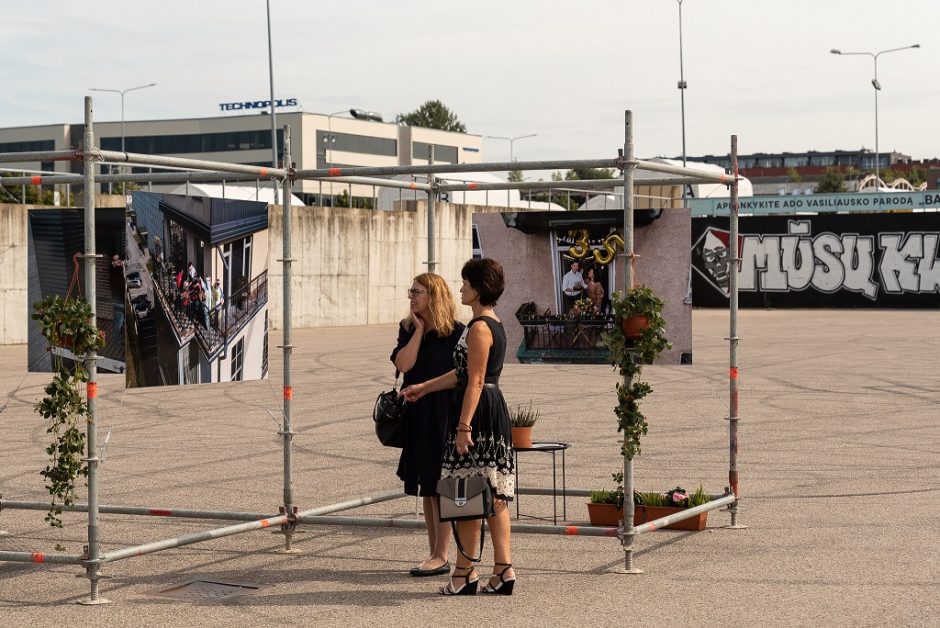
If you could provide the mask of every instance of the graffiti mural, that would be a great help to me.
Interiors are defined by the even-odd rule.
[[[854,214],[806,216],[740,217],[738,244],[741,258],[738,277],[741,307],[937,307],[940,302],[940,213],[913,213]],[[727,307],[729,295],[729,265],[730,253],[727,217],[693,218],[692,235],[693,296],[695,306]]]

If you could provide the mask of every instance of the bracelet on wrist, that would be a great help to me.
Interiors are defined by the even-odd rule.
[[[473,431],[469,425],[459,424],[457,428],[457,432],[465,432],[469,433]]]

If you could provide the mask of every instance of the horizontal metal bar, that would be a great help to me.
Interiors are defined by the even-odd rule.
[[[262,178],[283,178],[288,174],[284,168],[274,168],[236,164],[225,162],[192,159],[157,155],[99,150],[94,153],[105,161],[140,165],[171,166],[189,168],[196,170],[208,170],[256,175]]]
[[[285,524],[288,520],[287,515],[280,515],[275,517],[214,529],[180,537],[129,547],[105,553],[100,557],[100,562],[104,563],[143,555],[232,535]]]
[[[426,524],[424,520],[412,519],[392,519],[340,516],[308,516],[304,518],[304,522],[319,525],[395,528],[416,529],[426,529]],[[552,534],[570,536],[600,536],[617,537],[619,528],[614,527],[582,526],[565,526],[512,523],[511,528],[514,533]]]
[[[623,179],[594,179],[593,180],[555,181],[489,182],[442,183],[437,187],[441,191],[508,190],[514,189],[529,190],[551,189],[559,191],[597,189],[612,189],[623,185]],[[700,183],[699,179],[689,177],[643,178],[641,174],[634,179],[634,187],[654,185],[682,185]]]
[[[341,167],[301,170],[296,171],[296,179],[312,179],[333,178],[345,176],[382,176],[404,174],[415,174],[506,171],[513,170],[539,170],[589,168],[620,168],[621,160],[614,159],[575,160],[525,161],[478,163],[448,164],[369,167]]]
[[[78,150],[60,150],[58,151],[38,151],[22,152],[0,153],[0,163],[36,162],[45,161],[51,161],[74,160],[82,158]]]
[[[730,185],[734,180],[733,175],[691,168],[641,160],[635,160],[627,163],[635,165],[637,169],[673,174],[686,177]]]
[[[653,531],[698,515],[699,514],[720,508],[736,501],[735,495],[729,493],[723,497],[706,503],[696,507],[685,509],[680,512],[648,522],[642,524],[634,527],[634,533],[639,534]]]
[[[258,513],[227,511],[216,511],[158,508],[137,506],[99,505],[99,512],[110,514],[203,519],[254,521],[273,516],[267,513]],[[49,504],[41,502],[27,502],[0,500],[0,512],[4,509],[37,510],[49,510]],[[70,505],[60,505],[62,511],[77,512],[87,512],[88,508],[87,504],[78,503]]]
[[[229,173],[219,173],[196,171],[171,172],[99,175],[95,177],[96,183],[114,183],[123,182],[146,183],[152,182],[161,183],[212,181],[260,181],[259,176]],[[0,185],[84,185],[84,175],[61,175],[42,175],[7,177],[0,179]]]
[[[561,495],[561,490],[560,489],[556,491],[551,488],[527,487],[521,487],[517,486],[515,492],[520,494],[543,495]],[[566,496],[587,496],[589,497],[592,492],[590,489],[567,488],[565,492]]]
[[[368,185],[373,185],[377,187],[383,187],[429,191],[432,189],[430,185],[426,183],[403,181],[378,177],[363,177],[352,176],[348,177],[325,177],[310,179],[307,180],[326,181],[333,183],[346,183]]]
[[[30,552],[0,551],[0,561],[17,562],[25,562],[37,564],[80,564],[84,558],[79,555],[70,555],[54,553],[52,554],[47,554],[43,552]]]
[[[306,518],[313,516],[324,515],[376,503],[407,497],[401,490],[397,490],[373,496],[369,496],[325,506],[302,511],[297,514],[298,519],[307,524]]]

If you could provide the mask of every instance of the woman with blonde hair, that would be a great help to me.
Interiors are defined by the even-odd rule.
[[[410,570],[412,576],[429,576],[448,573],[450,569],[448,554],[451,536],[450,524],[440,522],[436,487],[441,471],[452,397],[451,391],[440,391],[407,405],[408,434],[400,458],[397,475],[404,483],[405,494],[422,496],[430,550],[429,557]],[[464,325],[455,319],[455,304],[450,288],[440,275],[425,273],[415,277],[412,286],[407,292],[410,306],[408,315],[400,324],[397,345],[390,359],[404,375],[402,387],[428,381],[453,369],[452,356],[455,347],[464,330]]]
[[[493,544],[494,564],[492,573],[481,589],[484,594],[512,595],[516,581],[511,558],[511,530],[508,502],[514,498],[514,461],[508,408],[498,384],[503,367],[507,345],[505,331],[493,308],[505,289],[503,266],[493,259],[471,259],[462,267],[461,303],[472,308],[473,316],[454,351],[452,370],[427,382],[406,387],[400,393],[409,403],[455,388],[457,393],[449,422],[448,439],[441,473],[443,477],[486,477],[495,496],[493,514],[486,518]],[[445,595],[476,595],[480,579],[474,567],[477,539],[480,535],[481,520],[456,522],[459,554],[449,583],[438,591]]]

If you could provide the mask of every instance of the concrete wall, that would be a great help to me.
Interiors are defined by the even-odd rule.
[[[28,307],[27,302],[28,234],[27,210],[35,206],[14,204],[2,204],[0,208],[0,344],[25,344],[27,340]]]
[[[386,212],[343,208],[304,207],[293,208],[291,216],[292,230],[292,324],[296,327],[378,324],[398,322],[407,312],[407,289],[416,275],[426,271],[427,254],[427,208],[425,203],[406,203],[406,209]],[[460,270],[464,262],[471,257],[471,219],[473,212],[491,211],[484,207],[437,204],[436,219],[438,273],[445,277],[455,294],[461,285]],[[283,266],[275,260],[282,258],[282,208],[271,206],[269,216],[269,315],[272,328],[283,328]],[[460,313],[466,318],[468,310]]]

